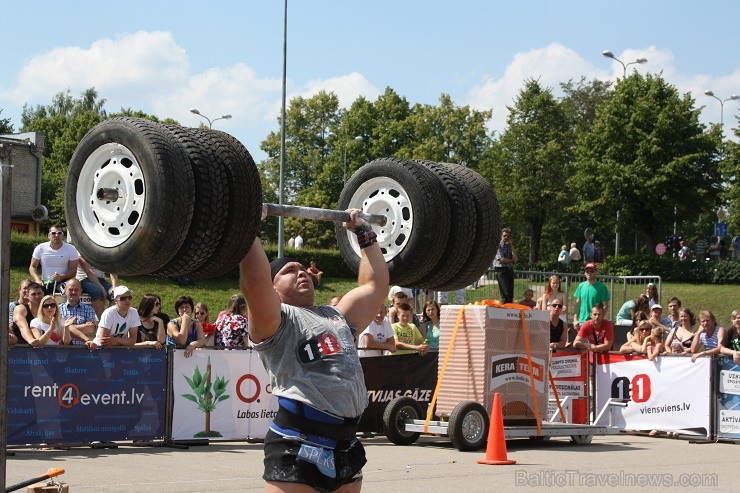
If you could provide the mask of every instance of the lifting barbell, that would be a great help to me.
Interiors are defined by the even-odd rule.
[[[337,210],[263,203],[259,175],[249,152],[234,137],[218,131],[159,124],[146,120],[125,117],[110,119],[95,126],[80,142],[70,162],[65,193],[65,207],[70,235],[82,256],[99,269],[126,275],[186,275],[193,278],[216,277],[234,269],[259,232],[261,220],[270,215],[334,222],[340,254],[355,272],[359,267],[360,251],[354,235],[339,224],[349,219],[348,209],[362,209],[361,217],[374,227],[394,284],[449,291],[467,286],[485,272],[492,261],[498,242],[500,216],[494,192],[483,178],[474,171],[461,165],[386,158],[365,164],[349,179],[341,193]]]

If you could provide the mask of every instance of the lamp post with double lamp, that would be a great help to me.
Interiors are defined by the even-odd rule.
[[[603,56],[610,58],[620,63],[623,67],[623,77],[626,78],[626,74],[627,66],[634,64],[645,64],[648,60],[645,58],[637,58],[636,60],[626,63],[626,64],[619,59],[615,57],[613,53],[609,50],[602,51]]]
[[[355,141],[362,141],[363,137],[359,135],[357,136],[356,136],[351,140],[346,141],[344,145],[343,169],[343,184],[346,184],[347,178],[347,146],[350,142]]]
[[[210,128],[212,128],[212,124],[216,121],[226,119],[231,119],[233,115],[229,114],[226,114],[219,117],[215,118],[212,120],[205,115],[201,113],[198,109],[194,108],[190,110],[190,112],[203,118],[208,121],[209,127]]]
[[[706,95],[714,98],[720,102],[721,108],[721,116],[720,123],[723,128],[723,113],[724,103],[731,100],[734,101],[740,100],[740,96],[735,94],[731,95],[730,97],[723,100],[715,95],[712,90],[707,90],[703,92]]]

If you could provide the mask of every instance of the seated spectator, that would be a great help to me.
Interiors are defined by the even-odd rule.
[[[153,310],[153,315],[161,319],[165,326],[165,330],[166,332],[166,327],[170,320],[170,316],[163,312],[162,311],[162,306],[163,306],[161,298],[158,294],[148,293],[144,296],[150,296],[156,298]]]
[[[15,335],[16,343],[31,344],[36,338],[31,330],[30,323],[35,317],[40,307],[40,302],[44,295],[43,286],[35,282],[31,282],[28,286],[28,302],[15,306],[13,313],[13,318],[12,333]]]
[[[680,299],[676,297],[672,297],[668,303],[668,315],[661,320],[662,324],[672,329],[676,328],[680,325],[679,316],[679,311],[681,307],[681,303]]]
[[[29,279],[23,279],[19,285],[18,292],[18,296],[17,300],[9,302],[9,307],[8,311],[9,319],[9,327],[12,332],[13,316],[14,308],[18,305],[27,304],[29,300],[28,297],[28,287],[33,281]]]
[[[139,305],[138,312],[141,324],[137,333],[137,341],[135,346],[140,347],[152,347],[156,350],[160,350],[166,342],[166,332],[164,323],[160,318],[155,315],[155,307],[159,302],[157,297],[146,293],[141,300]]]
[[[535,292],[531,289],[526,289],[524,292],[524,298],[516,303],[518,303],[518,304],[530,307],[531,308],[535,308],[536,304],[535,300],[533,299],[534,293]]]
[[[419,353],[417,354],[425,355],[428,351],[428,346],[418,328],[412,321],[413,312],[411,307],[408,303],[404,303],[397,307],[399,322],[392,325],[396,341],[397,350],[394,355]]]
[[[639,311],[648,314],[649,312],[649,301],[647,295],[641,294],[634,300],[629,300],[622,305],[617,313],[615,321],[617,325],[628,325],[632,327],[636,327],[636,321]]]
[[[202,326],[197,320],[193,318],[194,304],[193,300],[188,296],[181,296],[175,303],[175,308],[178,315],[176,318],[170,320],[167,326],[166,344],[185,350],[184,356],[187,358],[191,357],[193,352],[196,348],[205,346],[205,338]]]
[[[563,308],[563,302],[558,299],[553,299],[549,306],[550,314],[550,342],[549,346],[551,351],[565,348],[567,344],[568,331],[564,321],[561,316]]]
[[[604,318],[604,307],[600,302],[591,308],[590,319],[580,326],[573,345],[575,349],[583,351],[600,352],[609,352],[612,348],[614,337],[614,331],[612,323]]]
[[[138,329],[141,324],[139,315],[135,308],[131,308],[133,296],[131,291],[125,286],[117,286],[114,290],[114,305],[104,310],[100,320],[94,342],[99,347],[123,346],[132,347],[136,344],[138,335]]]
[[[227,309],[224,313],[220,315],[216,323],[214,344],[218,347],[239,348],[248,348],[250,345],[248,335],[247,303],[243,295],[239,294],[232,296],[229,301]]]
[[[691,359],[694,363],[698,357],[705,356],[709,356],[715,354],[719,354],[721,350],[719,343],[720,340],[724,340],[726,333],[725,329],[718,326],[716,318],[711,311],[704,310],[700,312],[699,316],[700,326],[697,332],[698,337],[694,337],[691,348],[692,355]],[[700,343],[703,348],[700,352]]]
[[[621,353],[626,354],[638,353],[639,354],[646,354],[646,342],[652,331],[652,325],[647,321],[641,321],[633,330],[632,338],[623,344],[620,350]]]
[[[91,306],[81,303],[80,299],[82,292],[81,282],[75,278],[68,280],[65,284],[65,293],[68,300],[59,306],[62,319],[66,320],[72,318],[72,322],[68,327],[72,341],[72,345],[84,345],[91,349],[95,349],[95,345],[92,340],[96,335],[97,321],[96,314]]]
[[[387,307],[383,304],[378,311],[375,318],[359,336],[358,341],[358,354],[361,358],[373,356],[382,356],[385,350],[393,354],[396,350],[396,345],[395,334],[391,325],[387,318]]]
[[[736,364],[740,364],[740,310],[734,310],[731,315],[732,325],[723,340],[720,340],[720,350],[721,354],[731,357]]]
[[[666,341],[667,348],[670,348],[670,352],[676,354],[686,354],[691,353],[694,339],[695,339],[697,330],[694,326],[696,322],[693,312],[687,307],[682,307],[679,312],[679,326],[670,332]]]
[[[206,340],[206,346],[214,346],[216,325],[210,322],[209,308],[205,303],[200,302],[195,305],[195,311],[194,313],[197,320],[201,323]]]
[[[535,308],[542,310],[549,310],[551,302],[559,300],[562,306],[560,310],[561,315],[565,316],[567,312],[566,295],[561,286],[561,278],[557,275],[551,275],[544,289],[544,293],[537,301]]]
[[[113,274],[110,275],[112,283],[106,280],[105,273],[89,264],[84,258],[80,256],[77,270],[76,277],[80,282],[82,287],[82,292],[89,294],[91,299],[91,304],[98,318],[101,316],[104,309],[108,307],[112,301],[112,293],[117,283],[117,277]]]
[[[662,327],[653,327],[650,335],[645,342],[646,344],[646,353],[649,360],[653,361],[661,354],[663,354],[667,351],[664,342],[666,334]]]
[[[671,328],[663,323],[662,311],[663,312],[661,304],[655,304],[651,307],[648,320],[653,327],[662,328],[664,331],[666,338]]]
[[[322,280],[323,272],[317,268],[315,261],[311,260],[309,266],[306,270],[309,275],[313,281],[314,287],[320,287]]]
[[[31,322],[30,326],[35,338],[31,343],[32,346],[56,345],[68,345],[71,341],[71,336],[67,326],[72,323],[72,317],[62,322],[58,305],[54,297],[50,295],[42,297],[40,305],[35,318]]]
[[[423,331],[429,347],[429,351],[435,352],[439,351],[440,324],[440,306],[435,300],[430,300],[425,303],[421,320],[421,328]]]

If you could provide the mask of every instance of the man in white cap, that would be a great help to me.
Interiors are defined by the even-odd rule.
[[[125,346],[133,347],[137,340],[138,329],[141,324],[140,318],[136,309],[132,308],[132,292],[125,286],[118,286],[113,290],[114,301],[114,305],[104,310],[100,320],[94,342],[98,347]]]
[[[356,437],[357,425],[368,401],[362,369],[355,346],[355,334],[366,327],[374,317],[388,290],[389,273],[375,234],[369,225],[357,217],[359,210],[350,210],[350,221],[342,226],[356,234],[361,253],[357,287],[345,294],[335,307],[314,305],[314,286],[303,265],[293,259],[281,258],[269,263],[259,238],[255,239],[249,251],[240,264],[240,288],[247,301],[249,312],[249,336],[270,376],[273,395],[278,398],[279,410],[265,438],[264,478],[267,482],[267,491],[361,491],[362,468],[366,462],[364,449]]]

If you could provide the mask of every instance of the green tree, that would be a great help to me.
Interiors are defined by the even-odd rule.
[[[717,205],[720,181],[715,139],[705,132],[698,120],[699,114],[690,95],[679,96],[676,88],[666,83],[660,75],[649,74],[644,76],[636,72],[617,83],[612,95],[598,107],[593,125],[578,138],[574,174],[567,184],[577,199],[569,210],[589,216],[597,234],[617,229],[624,234],[636,234],[641,237],[645,249],[651,251],[656,240],[662,239],[672,228],[675,207],[677,216],[687,223]],[[619,211],[619,225],[615,224]]]
[[[729,214],[727,219],[730,236],[740,235],[740,143],[732,141],[726,141],[723,145],[724,152],[722,154],[723,158],[720,164],[720,168],[722,175],[723,187],[721,196],[728,209]],[[736,138],[740,138],[740,128],[735,128],[734,131]]]
[[[10,118],[0,118],[0,134],[10,134],[14,133],[13,126],[11,122],[10,123]],[[1,116],[3,110],[1,108],[0,110],[0,114]]]
[[[491,167],[486,173],[495,185],[496,192],[502,209],[502,218],[505,225],[517,224],[523,226],[526,231],[516,230],[518,243],[522,243],[522,233],[529,237],[529,260],[534,263],[538,260],[543,228],[556,212],[564,206],[567,197],[565,182],[570,173],[569,164],[571,160],[572,132],[563,106],[553,95],[551,90],[542,87],[538,81],[529,79],[516,98],[514,105],[508,108],[507,129],[501,136],[497,144],[490,149]]]

